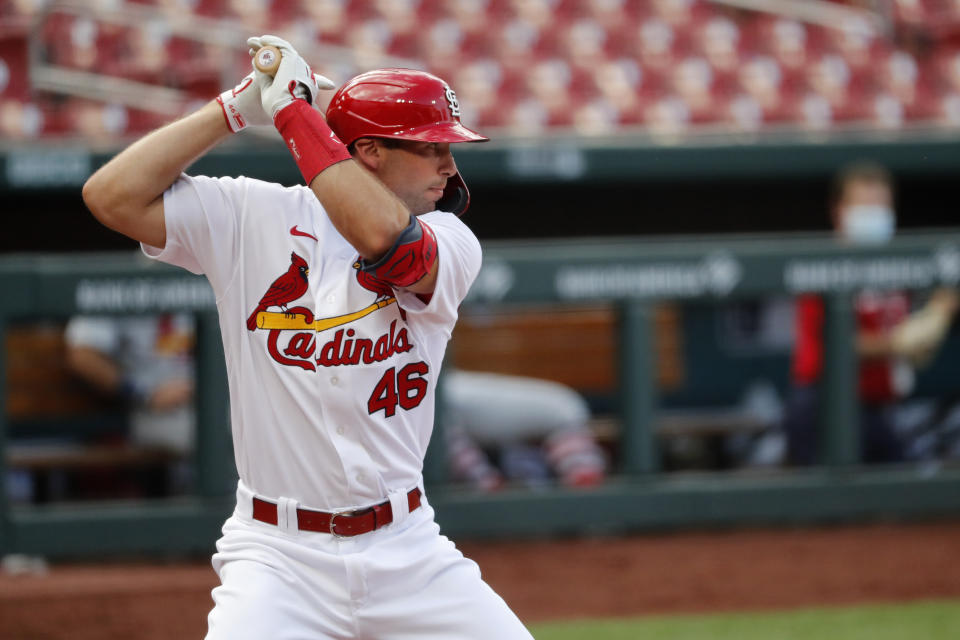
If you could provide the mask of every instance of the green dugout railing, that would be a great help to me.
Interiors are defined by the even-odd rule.
[[[842,246],[823,236],[793,237],[706,238],[695,240],[579,239],[572,241],[488,243],[483,267],[464,308],[521,303],[615,303],[619,311],[620,353],[621,469],[605,486],[589,491],[508,491],[493,496],[460,493],[444,485],[444,460],[431,449],[425,469],[431,497],[444,530],[455,536],[535,535],[658,528],[960,514],[960,472],[946,469],[934,474],[910,467],[870,468],[858,465],[856,381],[852,296],[858,289],[926,289],[960,284],[960,231],[905,234],[887,246],[872,248]],[[786,471],[762,477],[732,473],[675,476],[657,473],[657,442],[651,427],[657,410],[653,354],[652,305],[661,300],[727,300],[811,292],[826,298],[825,409],[822,433],[825,465],[805,471]],[[0,259],[0,329],[35,318],[64,317],[76,313],[119,314],[188,311],[198,315],[198,395],[197,494],[189,498],[123,503],[9,507],[5,493],[0,491],[0,553],[19,552],[64,556],[97,554],[210,552],[224,518],[232,508],[235,477],[228,425],[228,404],[222,348],[212,292],[204,279],[174,268],[128,255],[9,256]],[[4,394],[0,394],[0,450],[6,439]],[[0,383],[5,384],[5,356],[0,345]],[[5,477],[4,456],[0,456],[0,477]]]

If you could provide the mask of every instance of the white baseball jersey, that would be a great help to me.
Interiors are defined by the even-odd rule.
[[[207,640],[241,640],[356,637],[396,640],[411,638],[529,640],[531,636],[509,608],[482,580],[478,568],[440,533],[425,495],[417,510],[409,512],[405,492],[420,483],[422,462],[432,430],[436,379],[459,306],[480,267],[481,251],[475,236],[451,213],[433,212],[420,217],[436,234],[439,258],[436,291],[425,300],[406,292],[396,292],[354,268],[357,253],[333,226],[314,194],[306,187],[287,188],[250,179],[181,177],[164,195],[167,242],[164,250],[143,246],[146,254],[206,275],[215,291],[227,364],[236,459],[239,476],[237,508],[224,526],[212,563],[222,583],[213,590]],[[380,503],[389,498],[394,518],[389,526],[348,538],[300,529],[296,508],[336,511]],[[254,493],[277,503],[277,523],[271,524],[252,518]]]
[[[437,236],[439,261],[435,293],[425,299],[405,291],[394,292],[354,268],[358,252],[339,234],[309,187],[286,187],[251,179],[192,177],[184,175],[165,192],[166,248],[142,247],[147,255],[207,276],[215,293],[226,359],[236,463],[241,481],[254,492],[266,496],[286,496],[312,509],[333,510],[381,502],[390,492],[417,485],[433,424],[436,381],[458,308],[480,268],[481,252],[477,238],[455,215],[438,211],[419,216]]]

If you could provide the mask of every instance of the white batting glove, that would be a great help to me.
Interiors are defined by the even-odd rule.
[[[322,89],[332,89],[337,86],[326,77],[313,73],[310,67],[288,42],[275,36],[266,35],[249,38],[247,42],[253,52],[264,46],[271,45],[277,47],[281,53],[281,62],[273,78],[259,71],[255,71],[255,81],[260,91],[260,96],[263,110],[273,118],[277,113],[296,99],[306,100],[309,104],[314,105],[317,93]]]
[[[272,125],[272,121],[263,110],[259,88],[255,81],[255,72],[250,72],[237,86],[222,93],[216,98],[222,109],[226,120],[232,132],[236,133],[251,125]]]

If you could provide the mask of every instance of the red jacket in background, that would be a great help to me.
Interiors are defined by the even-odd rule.
[[[816,295],[803,295],[798,297],[796,307],[796,338],[792,370],[794,383],[800,386],[810,386],[819,380],[823,366],[823,334],[824,306],[822,298]],[[856,323],[858,331],[869,333],[887,333],[909,315],[909,299],[903,292],[863,292],[855,298]],[[897,362],[890,358],[861,359],[859,367],[859,396],[862,401],[873,404],[888,403],[904,395],[907,391],[896,375]]]

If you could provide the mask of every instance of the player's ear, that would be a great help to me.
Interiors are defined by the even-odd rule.
[[[353,157],[362,165],[369,170],[374,171],[379,167],[382,160],[382,150],[380,146],[374,138],[360,138],[353,143],[354,148]]]

